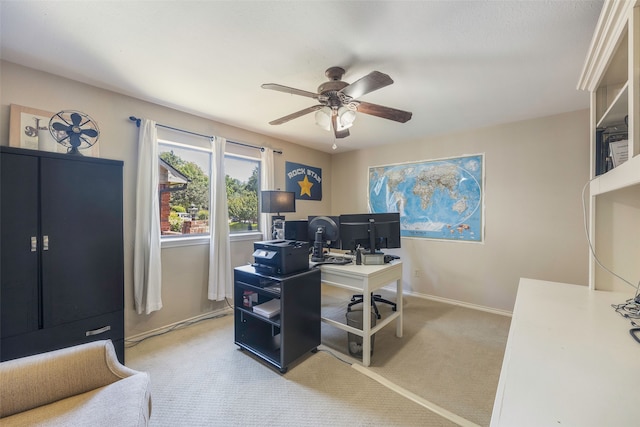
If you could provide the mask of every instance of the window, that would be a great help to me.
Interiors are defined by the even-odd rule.
[[[191,235],[209,235],[209,229],[211,152],[207,149],[180,144],[167,141],[159,141],[159,177],[160,219],[161,235],[165,237]]]
[[[238,234],[259,231],[259,222],[258,199],[260,184],[260,161],[255,159],[242,156],[227,154],[225,157],[225,172],[230,229],[230,234]]]
[[[160,226],[163,240],[179,237],[209,236],[210,178],[213,167],[211,149],[163,140],[158,140],[158,152],[160,211]],[[260,185],[260,159],[234,154],[226,154],[225,159],[226,185],[230,234],[245,234],[259,231],[258,197]]]

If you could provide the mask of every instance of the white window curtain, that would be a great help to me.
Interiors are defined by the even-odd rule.
[[[273,190],[275,185],[274,168],[274,153],[272,149],[264,148],[261,154],[261,175],[260,180],[261,186],[261,190]],[[269,214],[265,213],[260,213],[260,229],[263,230],[263,234],[264,240],[272,240]]]
[[[138,314],[148,314],[162,308],[161,289],[161,259],[160,236],[160,217],[158,183],[158,151],[156,121],[141,119],[139,134],[137,182],[136,191],[136,217],[134,249],[134,292],[135,306]]]
[[[224,162],[226,139],[215,136],[212,140],[212,168],[210,188],[210,201],[211,205],[209,222],[210,228],[210,253],[208,295],[209,300],[221,301],[228,297],[232,298],[231,262],[230,251],[229,228]]]

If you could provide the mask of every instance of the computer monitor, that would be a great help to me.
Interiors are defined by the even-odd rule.
[[[334,248],[341,249],[340,234],[340,221],[338,216],[308,216],[308,240],[313,246],[311,261],[316,262],[324,261],[324,248]]]
[[[308,234],[308,220],[286,220],[284,223],[284,240],[309,241]]]
[[[358,246],[372,254],[377,252],[382,248],[401,248],[400,231],[400,218],[399,213],[369,213],[367,214],[350,214],[340,215],[340,236],[342,244],[342,249],[346,250],[355,251]]]

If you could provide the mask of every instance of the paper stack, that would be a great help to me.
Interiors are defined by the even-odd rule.
[[[612,160],[613,166],[614,168],[620,165],[628,160],[628,140],[622,140],[609,143],[610,153]]]
[[[270,318],[275,316],[279,314],[280,310],[280,299],[273,299],[264,303],[253,307],[253,311],[257,314],[266,317]]]

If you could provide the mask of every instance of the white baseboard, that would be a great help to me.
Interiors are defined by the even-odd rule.
[[[193,323],[211,317],[215,317],[227,314],[232,314],[232,308],[227,307],[220,309],[205,313],[186,319],[125,338],[125,341],[139,341],[174,328],[182,324]],[[506,310],[502,310],[451,299],[420,293],[404,291],[404,295],[408,295],[420,298],[463,307],[486,312],[503,316],[512,317],[512,312]],[[395,293],[395,286],[391,286],[385,289]]]
[[[183,324],[191,324],[203,320],[233,313],[232,309],[228,307],[224,307],[224,308],[208,312],[186,319],[163,326],[138,334],[129,337],[125,337],[125,342],[136,341],[140,341],[150,337],[167,331],[175,328]]]
[[[486,312],[503,316],[512,317],[512,312],[479,305],[465,302],[442,297],[414,292],[410,292],[404,291],[403,294],[413,296],[419,298],[430,300],[463,307]],[[392,292],[395,292],[395,285],[384,288]]]

